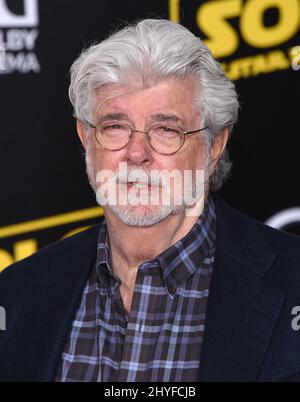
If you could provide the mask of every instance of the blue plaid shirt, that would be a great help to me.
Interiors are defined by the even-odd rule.
[[[216,218],[213,198],[209,197],[202,214],[188,234],[153,260],[144,262],[138,269],[130,313],[125,312],[119,290],[121,282],[112,270],[107,228],[104,220],[101,226],[98,242],[98,251],[96,265],[92,270],[84,290],[81,303],[72,326],[69,338],[64,350],[56,381],[125,381],[143,381],[147,382],[164,381],[198,381],[202,342],[205,325],[206,308],[215,250]]]

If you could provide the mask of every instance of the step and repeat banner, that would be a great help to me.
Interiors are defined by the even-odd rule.
[[[0,270],[51,243],[96,223],[103,212],[87,182],[82,148],[76,134],[71,105],[68,100],[69,68],[83,47],[105,38],[111,32],[137,19],[163,17],[182,24],[201,37],[220,61],[229,77],[235,81],[241,102],[240,118],[230,142],[229,150],[234,163],[232,175],[220,193],[230,205],[269,225],[300,235],[300,32],[300,0],[85,0],[0,0],[0,192]]]

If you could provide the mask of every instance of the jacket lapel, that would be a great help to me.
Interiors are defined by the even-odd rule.
[[[58,364],[74,318],[91,268],[96,258],[97,240],[99,226],[96,226],[82,234],[78,234],[82,237],[78,243],[71,238],[66,240],[61,248],[61,256],[57,259],[58,249],[53,248],[53,260],[50,253],[46,262],[43,258],[44,266],[38,268],[44,272],[42,278],[38,278],[36,284],[32,284],[25,295],[14,345],[14,363],[12,369],[13,377],[22,381],[54,381]]]
[[[265,240],[257,228],[257,224],[228,207],[220,199],[216,197],[217,219],[217,239],[214,269],[211,284],[207,312],[206,327],[201,357],[200,374],[201,381],[253,381],[258,379],[266,351],[284,299],[284,293],[264,280],[265,275],[275,261],[276,253]]]

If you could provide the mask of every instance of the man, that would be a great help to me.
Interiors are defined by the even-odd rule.
[[[293,324],[292,308],[300,304],[300,242],[298,238],[266,227],[230,208],[214,194],[228,174],[230,166],[225,147],[238,113],[238,103],[234,85],[227,78],[204,44],[184,27],[164,20],[144,20],[133,26],[129,26],[83,52],[71,68],[70,98],[74,107],[79,137],[85,149],[88,179],[105,211],[105,218],[97,226],[48,247],[7,269],[0,275],[0,305],[6,308],[7,330],[0,332],[0,380],[75,381],[240,381],[300,379],[300,335]]]

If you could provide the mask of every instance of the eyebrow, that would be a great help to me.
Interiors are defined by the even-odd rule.
[[[184,124],[184,120],[180,118],[174,114],[167,114],[159,113],[157,114],[152,114],[150,115],[150,119],[155,122],[171,122]],[[99,118],[98,123],[102,123],[106,121],[119,120],[130,120],[128,116],[128,114],[119,112],[121,113],[109,113],[104,115]]]
[[[98,123],[101,123],[106,121],[117,120],[128,120],[128,115],[124,113],[109,113],[102,116],[100,117],[98,121]]]
[[[154,114],[150,115],[151,119],[152,120],[156,121],[171,122],[184,124],[184,120],[173,114],[164,114],[158,113],[160,114]]]

